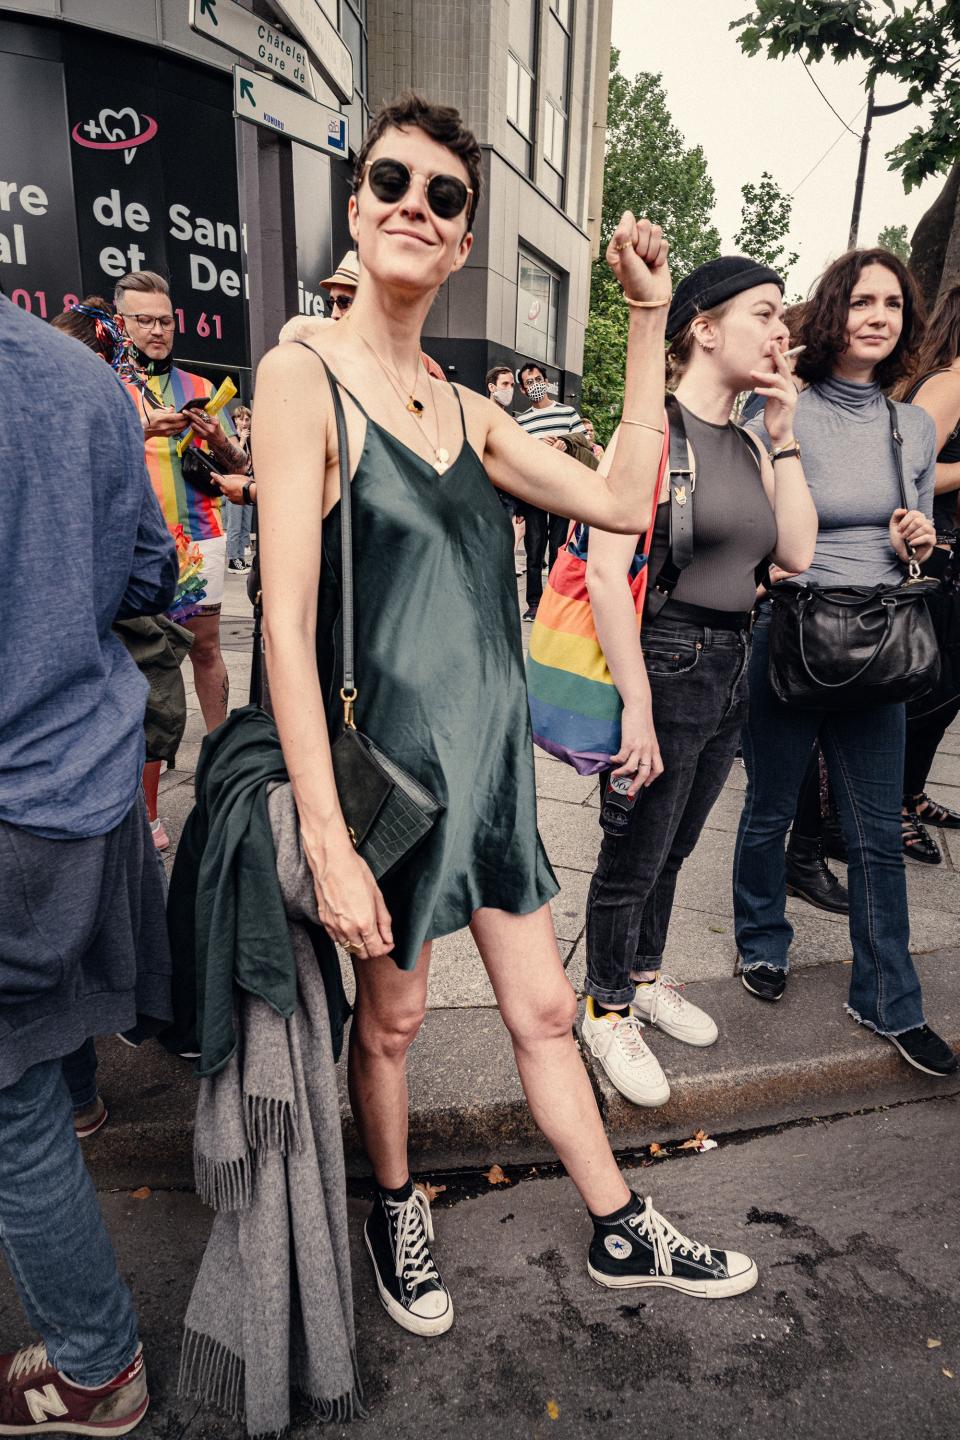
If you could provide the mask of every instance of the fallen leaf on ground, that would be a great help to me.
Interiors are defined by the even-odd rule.
[[[650,1155],[654,1158],[667,1158],[668,1152],[656,1142],[650,1144],[649,1149]]]
[[[428,1181],[418,1181],[415,1188],[420,1190],[426,1195],[428,1202],[432,1204],[440,1194],[444,1193],[448,1188],[444,1185],[440,1185],[436,1186]]]
[[[547,1402],[546,1409],[548,1417],[553,1421],[555,1421],[559,1419],[560,1412],[559,1407],[555,1400],[552,1399]]]
[[[150,1197],[152,1192],[150,1188],[146,1186],[143,1186],[131,1192],[131,1198],[138,1200],[144,1200]]]
[[[680,1150],[686,1150],[693,1149],[698,1150],[702,1148],[704,1143],[708,1138],[707,1132],[701,1129],[696,1132],[694,1136],[682,1143],[679,1147]]]
[[[955,1378],[954,1372],[947,1368],[943,1368],[942,1372],[945,1377],[951,1380]]]
[[[495,1164],[483,1175],[490,1185],[508,1185],[510,1182],[503,1170],[499,1165]]]
[[[728,933],[726,927],[712,925],[708,927],[711,933],[720,934]]]
[[[704,1140],[700,1148],[702,1153],[718,1148],[718,1142],[713,1139],[709,1138]]]
[[[926,1343],[928,1349],[940,1348],[942,1344],[941,1340],[937,1338],[928,1338]]]

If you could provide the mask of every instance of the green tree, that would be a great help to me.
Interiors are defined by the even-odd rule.
[[[790,228],[793,201],[791,196],[783,192],[770,173],[764,170],[758,184],[747,183],[741,187],[742,207],[740,228],[734,237],[737,247],[745,254],[777,270],[786,282],[790,270],[799,258],[798,253],[786,251],[786,243]]]
[[[924,107],[929,118],[888,154],[891,168],[900,170],[908,192],[931,174],[944,173],[960,155],[960,9],[956,0],[920,0],[895,6],[892,0],[754,0],[754,10],[730,25],[739,32],[740,47],[750,56],[763,52],[775,60],[795,54],[814,64],[829,55],[837,64],[856,55],[868,63],[864,86],[869,91],[885,76],[900,83],[898,97]]]
[[[879,233],[877,237],[877,245],[889,250],[905,263],[909,261],[911,253],[910,243],[907,236],[907,226],[905,224],[898,226],[887,225]]]
[[[689,147],[671,119],[660,75],[642,73],[631,80],[619,71],[619,51],[612,49],[608,109],[600,258],[592,266],[590,318],[586,332],[582,408],[593,417],[601,443],[606,443],[621,415],[628,315],[617,284],[603,256],[622,211],[629,209],[661,225],[670,242],[670,266],[675,282],[701,263],[720,254],[720,236],[712,222],[715,194],[701,147]]]

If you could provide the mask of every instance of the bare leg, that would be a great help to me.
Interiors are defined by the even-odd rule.
[[[399,1189],[410,1177],[407,1156],[408,1102],[405,1056],[421,1025],[425,1011],[431,945],[424,945],[414,971],[401,971],[390,957],[354,960],[357,991],[349,1045],[349,1091],[353,1113],[377,1183],[388,1189]]]
[[[220,614],[195,617],[184,622],[195,638],[190,653],[196,691],[207,732],[216,728],[226,719],[229,690],[228,672],[220,649]]]
[[[574,992],[563,971],[548,905],[531,915],[513,915],[496,909],[480,909],[474,915],[470,926],[498,1001],[501,1014],[511,1036],[521,1081],[534,1119],[557,1153],[590,1211],[599,1215],[609,1214],[627,1203],[631,1195],[612,1154],[585,1067],[571,1033],[577,1007]]]
[[[147,761],[144,765],[142,773],[142,781],[148,818],[152,822],[157,819],[158,811],[158,790],[161,767],[161,761]]]

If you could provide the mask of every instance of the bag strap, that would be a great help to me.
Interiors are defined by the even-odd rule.
[[[312,352],[322,363],[330,388],[333,403],[337,440],[340,487],[341,555],[341,607],[343,659],[340,697],[344,707],[344,724],[346,728],[355,729],[353,714],[357,696],[355,677],[354,580],[352,534],[352,507],[348,437],[345,415],[339,391],[339,383],[323,356],[311,345],[302,340],[293,341]]]
[[[888,412],[893,450],[902,506],[907,511],[910,507],[906,491],[902,459],[903,437],[899,428],[895,404],[887,397],[884,397]],[[908,570],[911,580],[919,580],[921,576],[920,566],[915,557],[915,548],[911,545],[907,545],[908,559]]]
[[[746,429],[739,423],[733,421],[733,429],[753,461],[762,482],[762,466],[758,449],[751,439]],[[770,571],[771,561],[771,556],[767,555],[754,567],[754,578],[755,584],[769,590],[772,583]]]
[[[672,594],[683,570],[692,561],[694,546],[694,527],[693,498],[696,486],[696,463],[693,449],[688,440],[679,403],[673,395],[667,395],[666,412],[669,430],[669,539],[667,555],[647,594],[646,609],[655,618]]]

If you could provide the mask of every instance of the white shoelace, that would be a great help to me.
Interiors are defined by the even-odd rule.
[[[651,1054],[642,1037],[643,1023],[637,1016],[628,1013],[613,1026],[614,1034],[628,1060],[641,1060],[646,1058]]]
[[[8,1369],[7,1378],[9,1383],[21,1376],[25,1376],[32,1372],[46,1367],[49,1362],[44,1342],[39,1341],[17,1352],[14,1356]]]
[[[664,1009],[670,1009],[677,1013],[681,1013],[688,1002],[684,1000],[679,991],[682,987],[674,977],[662,973],[658,981],[654,983],[651,1010],[651,1019],[655,1019],[659,1010]]]
[[[414,1188],[410,1197],[405,1202],[385,1201],[390,1219],[396,1226],[395,1257],[395,1274],[413,1287],[430,1280],[441,1280],[426,1246],[434,1237],[429,1201],[422,1190]]]
[[[651,1243],[658,1273],[669,1275],[673,1273],[672,1257],[675,1253],[698,1260],[703,1259],[710,1265],[713,1254],[708,1246],[691,1240],[680,1232],[662,1215],[653,1208],[652,1197],[646,1196],[642,1211],[628,1218],[627,1223]]]

